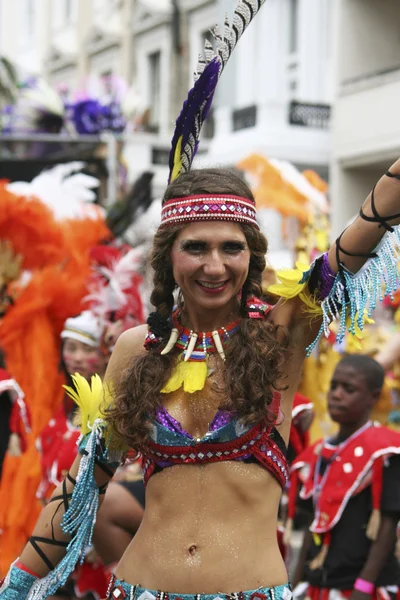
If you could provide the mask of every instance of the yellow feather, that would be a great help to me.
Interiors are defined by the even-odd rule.
[[[97,375],[92,376],[91,381],[91,385],[83,376],[76,374],[71,377],[76,389],[68,386],[63,386],[67,393],[79,407],[79,411],[74,420],[75,424],[80,426],[82,434],[86,434],[90,432],[95,420],[103,417],[99,408],[104,405],[104,401],[109,399],[110,395],[103,385],[101,378]]]
[[[289,269],[281,271],[278,271],[277,276],[281,283],[270,285],[267,289],[268,292],[286,299],[290,299],[298,296],[305,305],[306,307],[306,311],[317,316],[322,314],[321,303],[318,299],[313,298],[309,293],[307,288],[308,282],[307,280],[301,283],[305,272],[309,270],[310,266],[304,263],[297,261],[295,269]]]
[[[172,170],[170,182],[172,183],[179,175],[181,171],[182,165],[182,159],[181,155],[182,149],[182,135],[178,140],[175,151],[174,156],[174,163],[173,170]]]
[[[180,361],[177,364],[170,378],[161,391],[163,393],[170,393],[177,390],[183,386],[183,390],[188,393],[193,393],[203,389],[206,381],[208,372],[206,361],[196,361],[188,362]]]

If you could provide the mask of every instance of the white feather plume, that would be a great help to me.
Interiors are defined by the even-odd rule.
[[[89,287],[90,292],[83,300],[91,303],[91,309],[96,315],[104,317],[109,311],[116,311],[124,307],[127,303],[126,291],[131,285],[133,275],[139,271],[142,262],[143,250],[139,247],[131,250],[110,267],[98,266],[97,271],[107,280],[107,284],[105,285],[98,281]]]
[[[23,196],[27,198],[37,198],[50,208],[57,220],[90,218],[96,220],[105,216],[102,208],[92,204],[96,198],[94,190],[100,183],[97,178],[78,172],[85,164],[81,162],[77,161],[71,163],[61,164],[42,172],[29,183],[25,182],[14,182],[7,185],[7,190],[18,196]]]

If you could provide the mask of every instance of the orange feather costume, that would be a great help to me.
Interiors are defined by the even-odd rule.
[[[18,197],[7,191],[5,183],[0,182],[0,240],[8,241],[16,254],[22,255],[21,268],[30,272],[26,282],[23,277],[9,286],[14,302],[0,322],[0,343],[6,354],[7,368],[18,381],[24,391],[27,405],[32,416],[32,429],[26,451],[19,457],[6,455],[0,487],[0,575],[6,572],[11,562],[17,557],[32,531],[41,508],[36,499],[36,492],[41,476],[39,456],[35,447],[35,440],[60,405],[63,395],[62,385],[63,377],[59,371],[60,335],[65,319],[81,311],[81,301],[87,292],[86,284],[90,271],[90,249],[96,244],[111,236],[103,218],[84,218],[71,220],[57,221],[51,210],[40,201],[33,198]]]

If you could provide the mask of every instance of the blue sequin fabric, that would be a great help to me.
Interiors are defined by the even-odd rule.
[[[0,587],[0,600],[22,600],[27,599],[32,586],[37,579],[36,577],[14,566],[12,566],[3,583]]]
[[[262,587],[253,590],[225,593],[220,592],[213,594],[179,594],[146,589],[138,585],[131,585],[122,580],[117,579],[113,576],[111,579],[107,595],[107,599],[134,600],[292,600],[293,595],[289,584],[266,588]]]

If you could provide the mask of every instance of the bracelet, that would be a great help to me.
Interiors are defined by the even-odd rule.
[[[369,595],[373,594],[373,593],[375,589],[375,585],[372,583],[361,578],[357,578],[354,584],[353,589]]]

